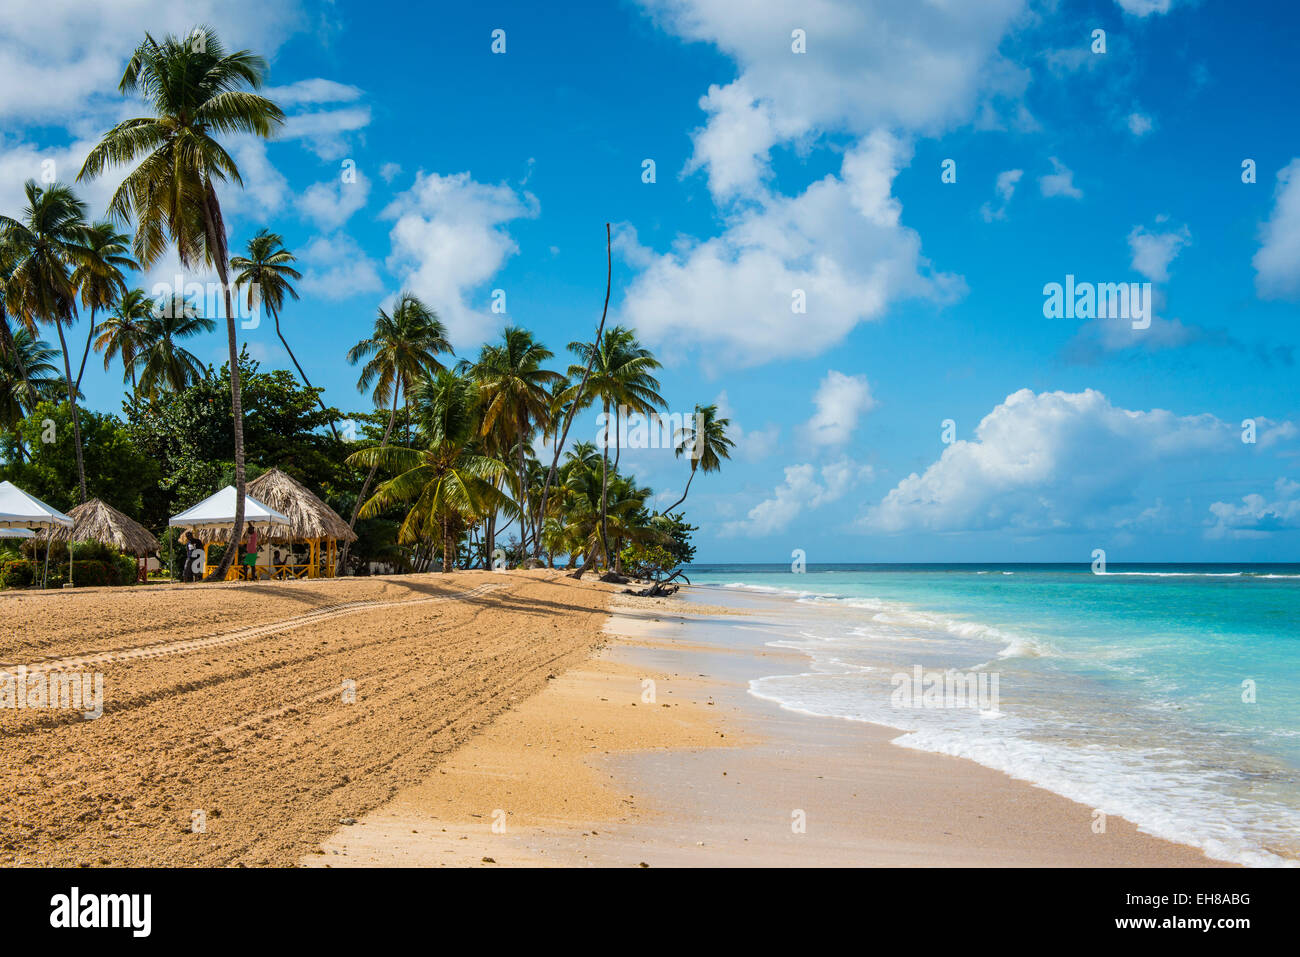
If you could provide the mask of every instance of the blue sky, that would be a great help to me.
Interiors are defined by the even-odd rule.
[[[1286,3],[1240,8],[1213,0],[725,2],[721,0],[646,0],[568,9],[533,4],[427,5],[279,0],[101,5],[79,1],[13,13],[0,34],[0,206],[16,213],[22,182],[48,163],[69,181],[96,135],[134,109],[114,92],[123,62],[143,31],[182,31],[201,21],[271,60],[269,84],[291,119],[274,143],[232,142],[247,188],[222,195],[236,248],[263,224],[283,234],[307,276],[281,322],[307,372],[340,409],[365,408],[344,351],[369,330],[377,306],[407,287],[436,307],[465,355],[509,320],[534,330],[553,350],[592,334],[604,294],[604,222],[615,234],[613,321],[630,323],[667,364],[661,378],[673,412],[716,401],[732,419],[739,448],[720,473],[697,477],[687,501],[704,561],[787,561],[797,547],[812,561],[1087,561],[1098,547],[1112,560],[1295,560],[1300,533],[1300,421],[1294,350],[1300,285],[1300,138],[1294,116],[1296,12]],[[1149,329],[1118,319],[1046,318],[1043,288],[1069,275],[1094,283],[1150,282],[1155,306]],[[688,466],[663,449],[626,450],[623,460],[669,504],[679,496]],[[116,412],[123,387],[92,360],[86,391],[90,406]],[[240,333],[265,365],[290,367],[268,323]],[[98,214],[116,181],[111,177],[82,191]],[[205,361],[222,362],[225,342],[215,334],[194,349]],[[161,263],[137,284],[169,281],[176,264]],[[578,438],[596,437],[594,412],[574,423]],[[490,312],[495,289],[505,290],[506,316]],[[495,29],[505,30],[505,53],[491,52]],[[1254,420],[1255,442],[1242,442],[1244,419]],[[1243,182],[1243,160],[1253,160],[1256,182]]]

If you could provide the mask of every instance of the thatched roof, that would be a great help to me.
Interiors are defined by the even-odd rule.
[[[302,484],[281,470],[274,468],[247,484],[247,493],[271,508],[284,514],[291,520],[291,537],[303,539],[336,539],[342,542],[356,541],[357,536],[344,519]]]
[[[128,554],[147,556],[156,552],[160,547],[159,541],[143,526],[116,509],[96,498],[69,510],[68,514],[74,521],[73,529],[59,527],[54,529],[52,535],[53,541],[96,541],[111,545]]]

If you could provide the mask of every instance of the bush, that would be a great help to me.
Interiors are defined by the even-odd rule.
[[[137,568],[135,559],[129,556],[114,553],[107,559],[92,558],[83,561],[79,556],[81,549],[77,548],[74,553],[74,562],[71,572],[71,577],[75,586],[82,587],[127,586],[136,582]],[[64,581],[69,580],[69,565],[65,563],[59,565],[57,571],[58,577]]]
[[[32,585],[36,578],[37,573],[35,565],[31,562],[24,559],[13,559],[5,562],[0,568],[0,588],[23,588]]]

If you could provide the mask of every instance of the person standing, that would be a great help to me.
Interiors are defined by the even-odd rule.
[[[256,566],[259,544],[258,534],[253,524],[250,522],[247,527],[244,544],[245,551],[243,559],[247,580],[256,581]]]
[[[182,582],[191,584],[194,580],[193,563],[193,556],[194,546],[190,531],[186,530],[181,537],[181,543],[184,549],[184,554],[182,568]]]

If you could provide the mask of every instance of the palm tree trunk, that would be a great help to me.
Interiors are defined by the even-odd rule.
[[[609,465],[608,450],[609,402],[607,398],[604,403],[605,421],[606,430],[602,444],[602,481],[601,504],[601,544],[604,554],[606,570],[611,567],[608,540],[607,517],[608,465]]]
[[[215,570],[203,580],[207,582],[223,580],[239,548],[245,510],[245,488],[246,480],[241,384],[237,333],[228,277],[228,261],[225,232],[215,192],[210,181],[206,185],[206,194],[203,205],[207,245],[222,284],[227,328],[231,388],[236,488],[236,504],[232,530],[221,560]]]
[[[450,573],[453,569],[453,545],[450,532],[450,522],[448,517],[444,515],[443,522],[443,573]]]
[[[83,377],[86,363],[91,346],[95,328],[95,308],[93,305],[90,310],[90,326],[76,382],[76,387],[78,391]]]
[[[521,544],[521,554],[527,557],[530,518],[528,506],[528,500],[526,478],[526,458],[524,448],[524,438],[522,425],[517,430],[519,470]]]
[[[564,428],[555,446],[553,460],[544,483],[539,510],[539,514],[544,515],[550,488],[557,474],[559,460],[576,411],[581,404],[582,397],[596,354],[594,349],[590,356],[580,384],[565,420]],[[596,333],[595,343],[600,343],[607,316],[612,282],[612,239],[610,226],[607,222],[607,286],[602,317]]]
[[[305,385],[309,389],[313,388],[287,341],[281,331],[278,318],[278,313],[272,312],[277,335],[282,343]],[[329,422],[330,427],[336,441],[342,442],[332,417]],[[328,415],[328,410],[321,396],[317,394],[317,401],[323,411]]]
[[[662,514],[667,515],[685,500],[689,492],[690,485],[696,472],[696,467],[693,463],[689,479],[683,494],[680,499],[671,506],[663,511]]]
[[[76,388],[72,381],[66,341],[62,328],[62,323],[56,319],[55,323],[61,346],[64,365],[73,426],[75,451],[79,482],[80,502],[84,504],[87,499],[87,493],[79,423],[79,418],[76,400]]]

